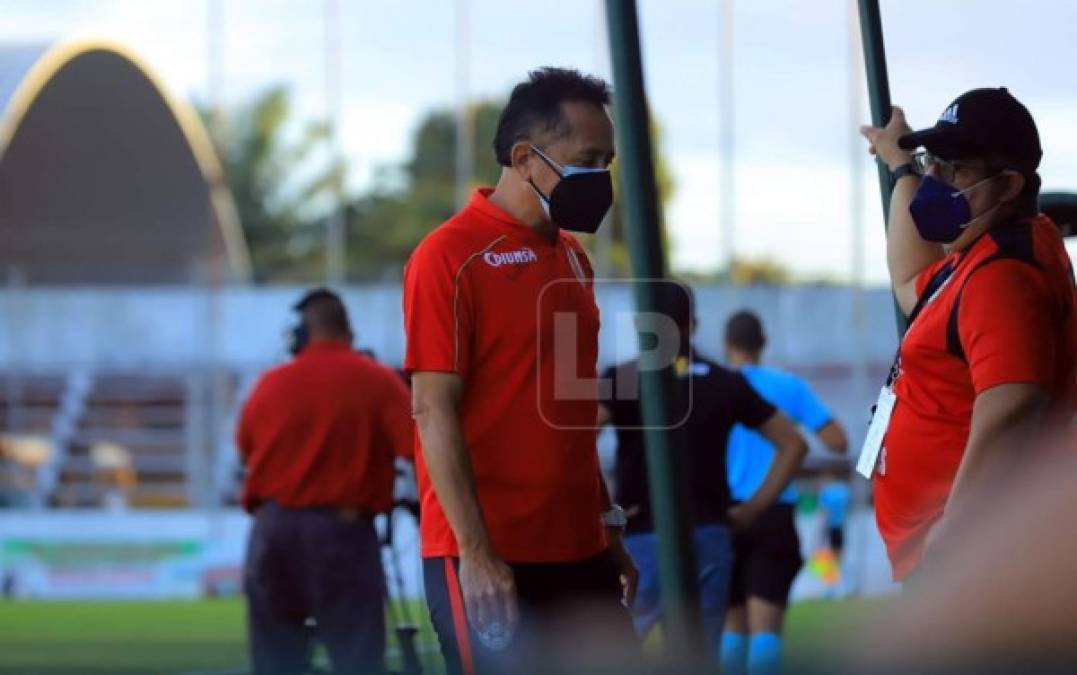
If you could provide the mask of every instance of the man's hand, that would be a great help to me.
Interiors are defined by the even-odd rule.
[[[890,120],[884,128],[873,127],[869,125],[865,125],[860,128],[860,132],[869,142],[869,152],[885,163],[892,170],[911,161],[911,153],[898,147],[898,139],[912,130],[906,121],[902,108],[893,106]]]
[[[459,409],[463,391],[463,380],[458,374],[418,371],[413,374],[413,409],[426,467],[435,492],[460,546],[459,580],[467,614],[471,624],[479,634],[488,633],[498,640],[509,640],[518,620],[516,593],[512,570],[495,554],[479,503],[468,451],[460,423]]]
[[[909,210],[910,205],[919,184],[918,180],[900,180],[894,187],[891,195],[887,241],[887,260],[892,286],[896,299],[907,317],[917,302],[916,278],[924,269],[944,257],[945,251],[940,244],[924,240],[920,235]],[[911,130],[900,107],[893,107],[891,118],[885,128],[862,126],[859,131],[870,143],[869,151],[888,166],[891,171],[911,161],[912,155],[898,146],[898,139]]]
[[[514,576],[510,567],[491,553],[460,553],[459,579],[467,615],[472,626],[479,634],[492,633],[499,639],[510,640],[519,619]]]
[[[633,560],[624,547],[620,528],[607,527],[606,529],[610,552],[620,571],[620,581],[623,593],[622,601],[626,608],[631,608],[637,591],[639,572]]]
[[[748,529],[758,518],[762,511],[750,500],[730,507],[727,511],[727,516],[731,529],[736,532],[742,531]]]
[[[753,494],[743,502],[728,509],[727,515],[731,528],[735,531],[743,530],[751,526],[778,498],[794,477],[807,453],[807,445],[792,421],[781,412],[775,411],[767,421],[757,428],[758,432],[775,447],[776,453],[763,481]]]

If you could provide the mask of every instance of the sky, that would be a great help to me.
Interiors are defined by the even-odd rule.
[[[645,76],[650,104],[663,130],[663,149],[677,186],[666,211],[675,270],[713,271],[726,259],[730,245],[737,256],[775,258],[802,278],[863,279],[870,284],[885,282],[885,245],[875,169],[855,128],[869,117],[859,48],[846,0],[638,0]],[[351,168],[349,183],[357,192],[369,186],[378,169],[398,162],[410,152],[410,136],[425,112],[454,105],[460,90],[472,98],[502,98],[531,68],[543,65],[571,66],[609,78],[610,70],[602,3],[595,0],[340,0],[335,13],[316,0],[0,0],[0,44],[45,43],[68,37],[107,37],[136,50],[176,96],[205,103],[216,90],[224,106],[239,105],[267,87],[281,83],[291,88],[299,118],[323,118],[332,107],[326,76],[327,35],[336,34],[340,42],[339,141]],[[1052,0],[881,0],[893,102],[903,106],[913,126],[928,126],[957,94],[977,86],[1006,86],[1030,108],[1039,125],[1045,155],[1041,171],[1045,189],[1077,189],[1077,87],[1069,77],[1077,60],[1077,3]],[[719,67],[722,3],[733,1],[734,232],[730,242],[720,228]],[[220,70],[211,74],[210,7],[219,1]],[[463,55],[463,78],[457,68],[457,55]]]

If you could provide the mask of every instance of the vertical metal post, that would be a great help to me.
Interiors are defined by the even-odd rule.
[[[470,26],[469,0],[456,0],[456,34],[455,39],[456,103],[455,162],[455,197],[457,210],[463,208],[469,199],[474,172],[474,127],[473,112],[470,102],[470,58],[469,54]]]
[[[27,283],[25,270],[17,265],[9,265],[6,270],[6,276],[4,324],[9,327],[7,345],[7,376],[5,380],[5,395],[7,402],[6,420],[0,428],[13,433],[26,432],[26,416],[24,408],[24,374],[19,355],[25,342],[20,327],[20,319],[25,307],[25,296],[23,292]]]
[[[224,9],[223,0],[209,0],[207,8],[208,56],[207,63],[207,84],[210,113],[210,132],[218,151],[222,155],[226,152],[223,126],[224,60]]]
[[[325,59],[326,117],[328,128],[329,160],[332,173],[332,206],[327,225],[326,238],[326,280],[329,285],[340,286],[346,281],[347,258],[344,207],[344,189],[339,134],[341,71],[341,48],[340,41],[341,21],[339,0],[325,0],[324,9],[325,33]]]
[[[861,36],[865,61],[870,106],[873,126],[884,127],[889,122],[892,107],[881,21],[881,17],[878,0],[858,0]],[[882,162],[877,163],[884,222],[884,226],[888,227],[891,192],[891,179],[888,167]],[[904,334],[907,326],[907,320],[897,303],[895,298],[894,305],[899,337]]]
[[[718,91],[719,95],[719,157],[720,161],[719,184],[719,217],[725,268],[731,280],[736,256],[735,226],[736,220],[735,153],[735,98],[734,75],[735,41],[734,24],[735,0],[722,0],[720,14]]]
[[[864,259],[865,225],[864,220],[864,142],[857,129],[863,118],[864,87],[863,62],[860,56],[861,47],[859,37],[856,0],[847,0],[848,68],[847,79],[849,111],[849,180],[850,198],[849,203],[851,256],[849,272],[852,298],[850,334],[853,338],[854,359],[853,382],[857,394],[870,396],[867,373],[867,354],[865,326],[864,277],[865,264]]]
[[[603,220],[594,237],[593,252],[594,271],[596,279],[607,279],[613,277],[612,258],[614,240],[613,213],[612,208]],[[593,71],[596,75],[605,76],[609,69],[608,55],[609,51],[608,38],[606,28],[605,7],[604,0],[595,0],[594,66]]]
[[[667,654],[681,658],[696,659],[704,653],[696,588],[696,568],[684,451],[668,428],[675,422],[672,406],[674,390],[672,368],[641,371],[641,397],[652,508],[658,543],[658,554]],[[655,284],[647,282],[665,277],[665,262],[648,114],[643,78],[637,15],[635,0],[607,0],[606,9],[613,70],[622,206],[625,213],[637,308],[644,314],[658,310]]]

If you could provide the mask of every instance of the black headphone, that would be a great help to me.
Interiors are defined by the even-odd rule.
[[[320,300],[330,300],[343,307],[343,303],[337,294],[325,287],[319,287],[308,292],[291,308],[300,314],[299,322],[286,333],[286,347],[289,354],[295,356],[302,352],[310,342],[310,331],[302,316],[302,312],[310,303]]]
[[[289,330],[286,336],[286,346],[288,353],[294,356],[298,355],[306,346],[309,342],[309,330],[301,317],[299,322]]]

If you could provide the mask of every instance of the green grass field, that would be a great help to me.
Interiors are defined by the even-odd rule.
[[[140,675],[242,672],[246,662],[243,605],[239,599],[174,602],[0,602],[0,674],[49,675],[76,673],[91,675]],[[787,626],[787,663],[791,665],[810,663],[823,641],[846,634],[878,608],[878,601],[849,600],[800,603],[792,607]],[[427,624],[420,635],[419,646],[429,673],[439,671],[435,640]],[[426,619],[425,611],[416,605],[412,615]],[[390,656],[396,648],[390,643]]]

